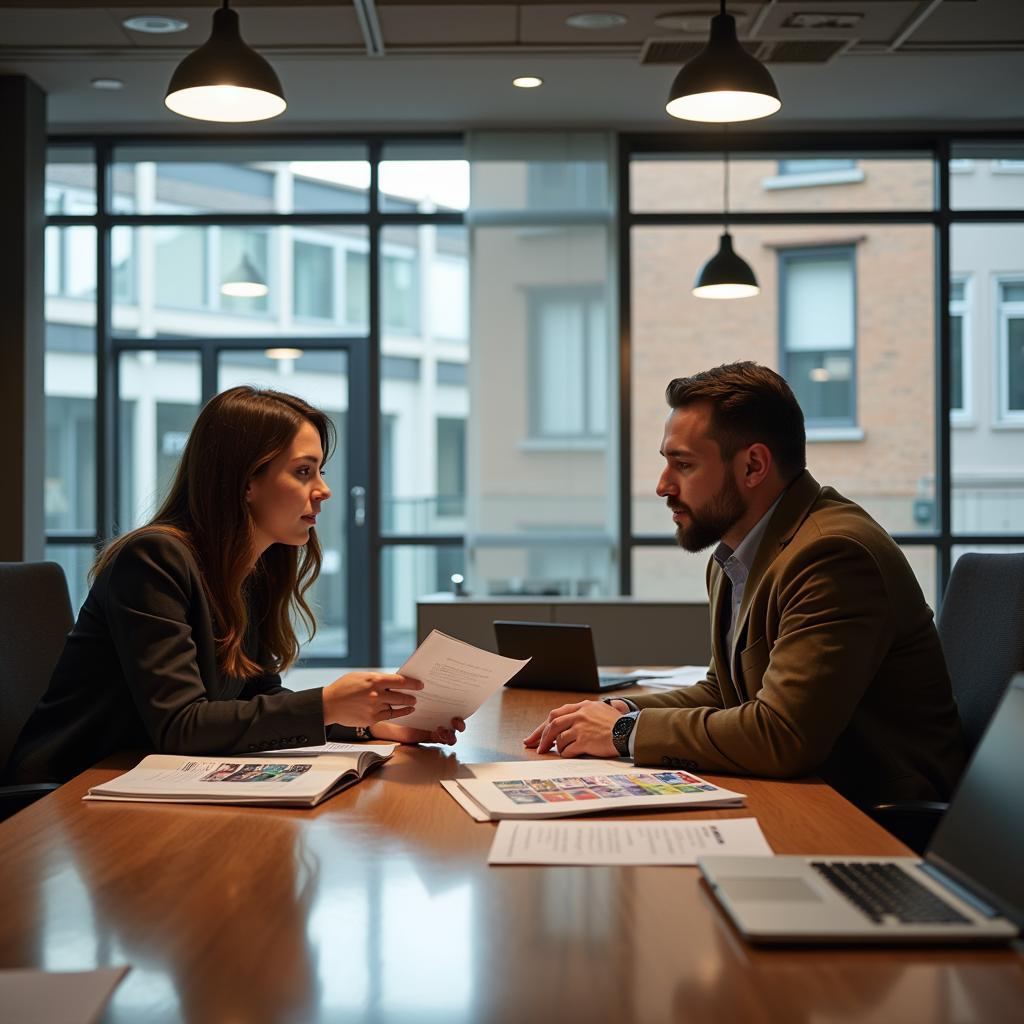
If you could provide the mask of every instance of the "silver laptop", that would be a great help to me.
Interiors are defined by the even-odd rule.
[[[644,676],[599,674],[590,625],[561,624],[503,620],[493,622],[498,654],[518,659],[531,658],[530,662],[505,685],[509,687],[562,690],[594,693],[637,685]]]
[[[1009,941],[1024,925],[1024,673],[1013,677],[923,858],[810,857],[782,856],[771,858],[701,857],[699,868],[738,929],[753,942],[955,943]]]

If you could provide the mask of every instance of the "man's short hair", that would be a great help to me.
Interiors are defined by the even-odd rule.
[[[803,413],[788,383],[775,371],[751,361],[719,365],[691,376],[672,379],[666,390],[667,403],[675,410],[706,401],[712,407],[710,437],[719,445],[723,459],[731,459],[740,449],[755,443],[763,443],[769,448],[781,475],[788,481],[806,468],[806,439]]]

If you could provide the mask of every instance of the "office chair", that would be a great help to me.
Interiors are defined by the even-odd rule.
[[[17,737],[45,690],[73,623],[73,616],[67,583],[62,568],[55,562],[35,563],[0,563],[0,768],[5,769]],[[56,788],[57,784],[0,785],[0,821]]]
[[[1024,670],[1024,554],[990,554],[965,553],[954,564],[937,625],[959,713],[968,757],[973,753],[1014,672]],[[948,804],[941,801],[908,801],[874,806],[870,812],[877,821],[918,853],[923,853]]]

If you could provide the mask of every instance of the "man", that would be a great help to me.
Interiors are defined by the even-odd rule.
[[[814,772],[860,805],[904,799],[948,799],[965,762],[958,719],[932,613],[899,546],[862,508],[814,480],[806,470],[804,421],[800,407],[785,380],[768,368],[742,361],[671,381],[666,393],[670,411],[660,452],[666,463],[656,492],[668,502],[681,547],[696,553],[720,541],[708,565],[707,579],[712,618],[712,661],[705,680],[693,686],[627,700],[589,701],[557,707],[524,743],[545,752],[554,744],[561,756],[630,756],[638,766],[663,766],[703,772],[788,777]]]

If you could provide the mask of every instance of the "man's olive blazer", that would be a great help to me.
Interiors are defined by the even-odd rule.
[[[859,804],[901,799],[948,799],[965,763],[957,712],[932,613],[899,546],[864,510],[804,472],[790,485],[772,515],[746,582],[735,631],[735,661],[732,666],[723,646],[721,618],[729,581],[713,558],[708,565],[708,586],[712,617],[712,661],[705,681],[689,687],[634,699],[643,712],[636,725],[635,764],[683,767],[698,771],[778,777],[816,773]]]

